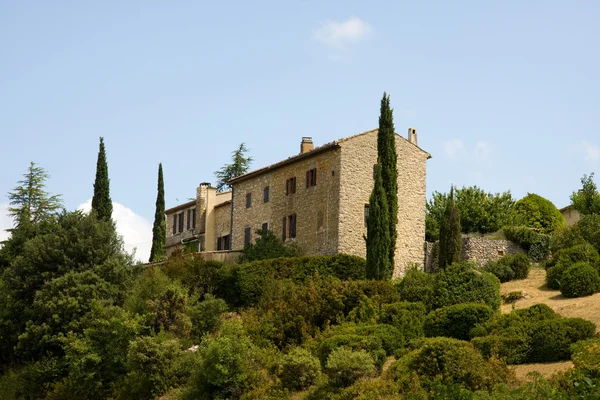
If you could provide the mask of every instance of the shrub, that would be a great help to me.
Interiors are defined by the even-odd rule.
[[[498,278],[501,283],[507,282],[513,280],[515,275],[511,267],[505,263],[498,261],[490,261],[484,266],[483,270],[487,272],[492,274]]]
[[[585,240],[581,234],[578,224],[567,227],[560,228],[550,234],[550,243],[549,245],[550,249],[553,253],[563,249],[569,248],[580,244],[584,244]]]
[[[311,354],[308,350],[301,348],[294,348],[282,357],[277,374],[284,388],[295,391],[302,390],[316,383],[321,373],[321,367],[318,359]]]
[[[584,262],[580,262],[574,264],[563,272],[560,287],[561,293],[566,297],[581,297],[590,295],[600,291],[600,277],[596,269],[595,269],[588,263]]]
[[[272,259],[284,257],[295,257],[299,255],[299,248],[295,245],[286,245],[270,230],[264,231],[261,229],[255,231],[259,236],[255,241],[255,243],[249,242],[245,245],[239,260],[240,263],[250,262],[259,260]]]
[[[529,273],[530,263],[529,258],[524,254],[520,253],[516,254],[510,258],[509,264],[514,273],[515,279],[526,279]]]
[[[434,291],[433,307],[438,308],[451,305],[463,303],[479,303],[488,305],[494,310],[498,309],[501,301],[499,291],[500,283],[494,275],[476,270],[471,264],[465,263],[460,263],[451,266],[438,273],[435,280]]]
[[[413,303],[407,302],[398,302],[390,304],[383,304],[379,318],[379,323],[388,324],[398,328],[407,342],[413,339],[424,336],[423,329],[424,319],[427,313],[424,304],[420,302]]]
[[[538,242],[540,234],[531,228],[523,226],[507,226],[503,228],[503,232],[507,239],[521,246],[524,250],[528,251],[533,244]]]
[[[593,336],[595,329],[595,325],[591,322],[576,318],[571,319],[557,319],[545,321],[541,321],[534,324],[532,335],[532,350],[530,360],[532,362],[548,362],[569,359],[571,352],[570,346],[580,340],[589,338]]]
[[[409,302],[422,302],[428,310],[431,308],[433,297],[433,290],[435,275],[423,271],[415,268],[408,270],[402,280],[397,283],[396,286],[401,300]]]
[[[360,378],[373,376],[376,371],[373,358],[365,350],[354,351],[343,347],[335,350],[329,355],[326,365],[325,371],[332,383],[339,386],[348,386]]]
[[[579,341],[571,346],[572,358],[575,368],[582,371],[587,375],[593,378],[600,378],[600,338],[596,337],[588,340]]]
[[[570,261],[561,260],[553,267],[547,270],[546,277],[546,281],[548,288],[555,290],[559,290],[561,282],[562,281],[564,272],[572,265]]]
[[[506,303],[512,303],[524,297],[522,291],[513,291],[502,295],[503,302]]]
[[[425,336],[430,337],[444,336],[467,341],[470,337],[469,332],[475,325],[487,321],[494,313],[492,309],[488,306],[480,304],[459,304],[440,308],[431,312],[425,320],[424,327]]]
[[[584,240],[591,244],[596,250],[600,251],[600,215],[596,214],[592,214],[588,215],[582,215],[580,219],[577,224]]]
[[[495,334],[473,338],[471,342],[482,354],[484,358],[497,357],[506,360],[507,364],[520,364],[527,363],[530,358],[531,350],[531,339],[527,332],[522,331],[518,329],[510,329],[500,334]]]
[[[482,356],[470,343],[450,338],[435,338],[424,340],[421,346],[402,357],[390,367],[388,374],[394,381],[403,381],[408,383],[415,373],[425,386],[430,386],[436,381],[446,384],[457,384],[467,389],[473,390],[490,389],[496,384],[504,380],[509,373],[504,365],[495,365],[485,360]]]
[[[556,208],[552,202],[538,195],[530,193],[526,196],[515,203],[514,210],[517,217],[523,221],[524,225],[533,228],[538,229],[543,233],[548,233],[565,226],[565,220],[560,211]]]
[[[213,295],[207,294],[204,301],[198,303],[192,307],[191,311],[192,331],[192,335],[197,338],[201,338],[206,333],[211,333],[219,329],[221,321],[220,316],[227,311],[227,305],[225,301],[221,299],[216,299]]]

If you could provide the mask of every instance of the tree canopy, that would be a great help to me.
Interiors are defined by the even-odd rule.
[[[110,181],[108,175],[108,170],[105,147],[103,138],[100,137],[99,149],[97,161],[96,174],[94,185],[94,192],[91,207],[95,211],[98,218],[102,220],[111,220],[113,208],[112,201],[110,195]]]
[[[573,192],[570,198],[572,203],[573,207],[583,215],[590,214],[600,214],[600,195],[598,192],[595,182],[593,181],[594,173],[591,173],[589,176],[584,174],[584,175],[581,179],[582,188],[576,192]]]
[[[217,180],[216,186],[217,192],[222,192],[232,189],[228,182],[228,181],[245,173],[248,172],[252,161],[253,161],[252,157],[245,155],[249,150],[244,143],[241,143],[237,149],[232,152],[232,163],[224,165],[221,169],[215,172]]]
[[[153,235],[151,251],[149,260],[150,262],[159,260],[164,258],[164,248],[166,237],[166,228],[165,205],[164,185],[162,163],[159,163],[158,174],[157,195],[153,228]]]

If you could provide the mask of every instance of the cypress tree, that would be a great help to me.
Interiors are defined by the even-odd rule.
[[[366,274],[368,279],[376,279],[381,280],[391,278],[393,266],[390,264],[389,255],[390,242],[389,221],[387,198],[383,185],[381,168],[376,166],[374,187],[369,200],[369,214],[367,222],[367,235],[366,240],[367,256],[366,261],[367,269]]]
[[[166,236],[165,204],[164,193],[164,186],[162,164],[159,162],[157,194],[155,215],[153,229],[153,236],[152,245],[149,262],[160,260],[164,257],[164,248]]]
[[[106,160],[106,153],[103,138],[100,137],[99,151],[98,155],[95,181],[94,186],[94,194],[92,200],[92,210],[96,211],[99,220],[111,220],[113,208],[112,202],[110,196],[110,191],[108,173],[108,168]]]
[[[453,263],[460,261],[460,257],[462,242],[460,219],[459,211],[454,200],[454,188],[452,187],[450,192],[450,196],[447,202],[443,217],[440,226],[439,253],[438,260],[440,269],[444,269]]]
[[[395,267],[395,251],[397,236],[397,218],[398,210],[397,155],[395,143],[395,130],[393,120],[393,111],[390,107],[390,97],[385,92],[381,101],[377,146],[378,152],[378,164],[381,168],[381,173],[383,186],[386,196],[389,220],[389,237],[390,243],[388,247],[389,255],[389,262],[392,269]]]

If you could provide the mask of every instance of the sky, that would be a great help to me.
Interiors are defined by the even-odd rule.
[[[449,190],[450,185],[477,185],[490,193],[510,190],[516,199],[533,192],[551,200],[558,208],[569,204],[569,195],[580,186],[580,178],[600,166],[600,102],[599,1],[425,1],[209,1],[0,1],[0,229],[12,225],[5,215],[8,194],[33,160],[49,172],[47,191],[62,195],[66,209],[86,209],[92,196],[99,136],[105,139],[115,218],[129,250],[135,247],[141,260],[149,253],[155,203],[158,162],[164,166],[166,205],[170,207],[194,197],[199,182],[215,182],[214,172],[230,160],[231,153],[242,141],[249,147],[255,169],[297,154],[302,136],[312,136],[316,146],[378,126],[379,104],[384,91],[390,94],[396,131],[405,137],[408,127],[417,128],[420,147],[432,154],[427,167],[427,193]]]

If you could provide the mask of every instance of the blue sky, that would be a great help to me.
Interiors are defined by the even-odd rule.
[[[99,136],[106,138],[112,197],[131,218],[122,220],[147,241],[155,204],[157,164],[163,162],[167,207],[191,198],[199,182],[215,180],[213,172],[229,161],[231,151],[241,142],[247,143],[257,168],[298,153],[301,136],[311,136],[317,145],[376,127],[382,91],[390,93],[397,131],[404,136],[408,127],[418,128],[419,145],[434,156],[428,163],[427,191],[447,191],[450,185],[477,185],[491,192],[510,190],[517,199],[532,191],[552,200],[559,207],[567,205],[583,174],[595,171],[600,163],[600,102],[599,3],[594,1],[473,1],[294,1],[206,1],[0,2],[0,205],[33,160],[50,172],[49,191],[62,194],[67,208],[74,209],[91,199]]]

